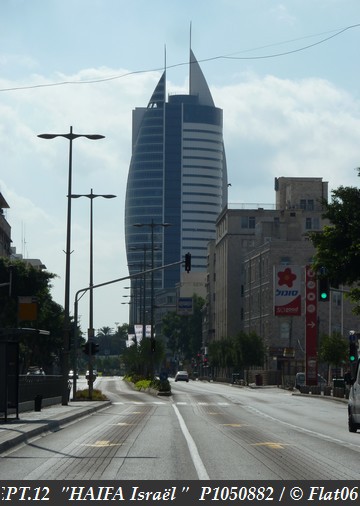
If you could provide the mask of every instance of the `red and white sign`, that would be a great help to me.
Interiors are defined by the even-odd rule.
[[[274,312],[275,316],[301,316],[301,270],[299,266],[276,266],[274,269]]]

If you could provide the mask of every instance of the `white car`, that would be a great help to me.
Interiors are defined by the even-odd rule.
[[[188,382],[189,380],[189,376],[187,371],[178,371],[175,376],[175,382],[180,381],[184,381]]]
[[[360,427],[360,366],[360,358],[357,364],[355,378],[351,382],[351,386],[349,394],[348,405],[348,426],[349,432],[356,432]]]

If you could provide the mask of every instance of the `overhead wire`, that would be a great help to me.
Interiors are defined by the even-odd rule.
[[[357,23],[338,30],[332,34],[333,30],[329,32],[325,32],[274,44],[259,47],[242,51],[241,52],[245,52],[255,51],[261,49],[265,49],[272,46],[286,44],[321,35],[325,33],[332,33],[331,35],[313,43],[291,50],[278,53],[255,56],[233,56],[240,53],[240,52],[240,51],[228,54],[211,57],[207,58],[199,59],[197,63],[201,63],[223,59],[226,60],[254,60],[276,58],[304,51],[316,46],[323,44],[349,30],[360,27],[360,23]],[[22,86],[0,89],[0,92],[15,91],[40,88],[80,84],[92,84],[105,82],[124,78],[128,76],[139,74],[162,71],[163,67],[158,68],[137,70],[124,73],[119,75],[88,80],[74,81],[61,81],[59,82]],[[188,62],[182,62],[172,65],[168,65],[167,69],[188,65]]]

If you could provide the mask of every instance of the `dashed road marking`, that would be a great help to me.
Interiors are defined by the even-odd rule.
[[[123,444],[122,442],[118,443],[113,443],[110,441],[104,440],[100,440],[93,443],[87,443],[82,446],[84,446],[98,448],[113,447],[118,446],[122,446]]]
[[[262,443],[257,443],[250,445],[253,446],[265,446],[274,449],[284,449],[285,446],[289,446],[287,444],[276,442],[260,442]]]

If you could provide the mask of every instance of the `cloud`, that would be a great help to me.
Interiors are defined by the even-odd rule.
[[[259,77],[255,75],[248,75],[237,85],[219,88],[213,91],[217,105],[224,109],[225,144],[228,154],[229,180],[242,190],[238,202],[243,201],[243,194],[255,202],[259,194],[258,180],[268,181],[268,189],[262,188],[262,202],[273,202],[275,198],[271,181],[278,176],[310,176],[322,177],[330,183],[331,188],[339,186],[356,184],[356,175],[352,169],[358,165],[358,140],[360,133],[360,102],[344,91],[325,80],[309,78],[296,81],[280,79],[273,76]],[[235,196],[232,190],[230,198]]]
[[[290,14],[288,8],[283,4],[278,4],[278,5],[271,9],[271,13],[273,14],[275,18],[281,22],[284,22],[289,25],[294,25],[296,21],[296,17]]]
[[[42,140],[36,135],[44,132],[67,133],[71,124],[77,133],[101,133],[107,137],[100,141],[77,139],[73,144],[73,193],[88,193],[92,187],[95,193],[112,193],[118,196],[113,200],[96,199],[94,206],[94,282],[98,283],[127,276],[124,234],[124,206],[126,182],[131,153],[131,134],[132,110],[139,106],[146,106],[160,75],[157,71],[91,84],[75,84],[2,93],[0,107],[0,149],[2,154],[1,191],[11,207],[7,215],[12,229],[14,245],[21,251],[22,232],[26,231],[26,241],[30,256],[40,258],[50,271],[60,276],[54,283],[53,295],[56,301],[63,304],[63,285],[68,166],[68,141],[64,139]],[[357,185],[357,172],[353,169],[359,165],[360,105],[358,100],[329,81],[311,78],[293,80],[247,73],[239,76],[237,84],[211,87],[216,105],[224,110],[224,136],[230,183],[229,198],[231,202],[250,203],[275,203],[274,178],[281,176],[323,177],[332,189],[341,185]],[[85,198],[72,202],[72,293],[89,284],[89,204]],[[100,327],[116,321],[126,322],[128,307],[120,304],[126,281],[100,290],[96,295],[95,327]],[[58,81],[78,81],[85,78],[91,80],[125,74],[127,69],[87,68],[73,75],[57,74],[50,77],[34,75],[28,83],[36,85]],[[0,79],[0,89],[15,87],[21,83]],[[167,88],[171,93],[184,91],[184,87],[169,81]],[[87,321],[87,304],[82,301],[80,308],[84,329]]]

